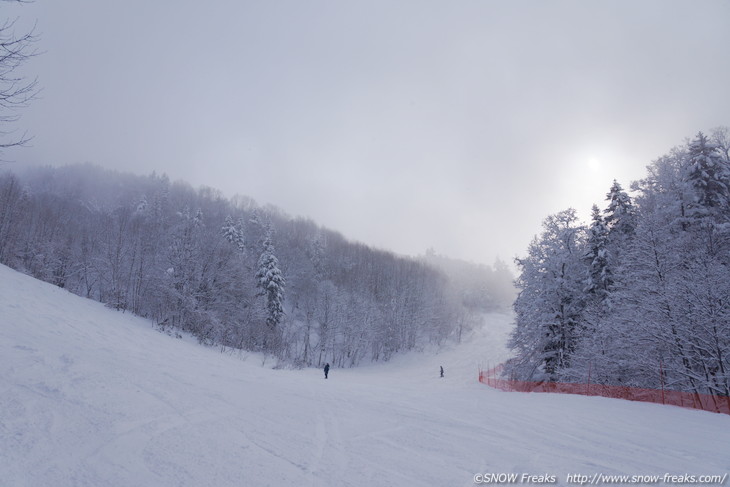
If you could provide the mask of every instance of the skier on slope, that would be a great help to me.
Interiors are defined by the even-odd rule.
[[[443,366],[440,366],[440,377],[443,378],[444,376],[444,370]]]
[[[326,379],[328,378],[328,373],[330,368],[330,364],[328,363],[326,363],[324,367],[325,380]]]

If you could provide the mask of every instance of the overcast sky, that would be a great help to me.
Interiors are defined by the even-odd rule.
[[[214,0],[197,2],[178,0],[37,0],[21,7],[0,6],[3,11],[37,24],[43,54],[28,64],[27,71],[39,77],[44,93],[23,115],[19,126],[35,135],[32,147],[5,154],[18,162],[60,165],[83,162],[140,174],[157,173],[222,190],[225,195],[246,194],[262,204],[272,203],[291,215],[308,217],[355,240],[414,256],[431,247],[439,253],[482,263],[523,255],[546,215],[573,206],[587,220],[592,202],[601,204],[614,177],[625,186],[644,175],[646,164],[699,131],[730,123],[730,1],[472,1]]]

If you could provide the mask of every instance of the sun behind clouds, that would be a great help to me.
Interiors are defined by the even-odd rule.
[[[601,163],[597,157],[591,157],[588,161],[588,166],[591,171],[595,172],[599,172],[601,168]]]

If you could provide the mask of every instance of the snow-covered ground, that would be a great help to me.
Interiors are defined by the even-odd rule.
[[[730,471],[730,416],[663,406],[591,397],[497,392],[477,382],[477,365],[501,361],[510,316],[488,315],[485,326],[461,346],[452,346],[438,354],[415,353],[381,364],[350,370],[333,369],[327,381],[320,370],[273,370],[256,355],[234,356],[156,332],[147,321],[114,311],[0,266],[0,485],[15,486],[410,486],[474,486],[474,474],[511,473],[555,476],[556,484],[566,485],[569,474],[661,474],[722,475]],[[437,377],[440,364],[446,368],[446,379]]]

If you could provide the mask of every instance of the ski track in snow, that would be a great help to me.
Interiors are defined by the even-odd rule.
[[[469,486],[477,473],[553,474],[563,486],[568,474],[723,474],[730,471],[730,417],[672,407],[589,397],[499,392],[477,383],[477,366],[497,363],[506,357],[504,345],[511,318],[506,315],[487,315],[485,326],[460,346],[452,345],[437,353],[411,353],[388,362],[349,370],[333,369],[325,381],[321,370],[270,370],[256,354],[235,356],[159,333],[145,320],[122,314],[0,266],[0,486],[41,486]],[[445,379],[437,377],[440,364],[447,370]]]

